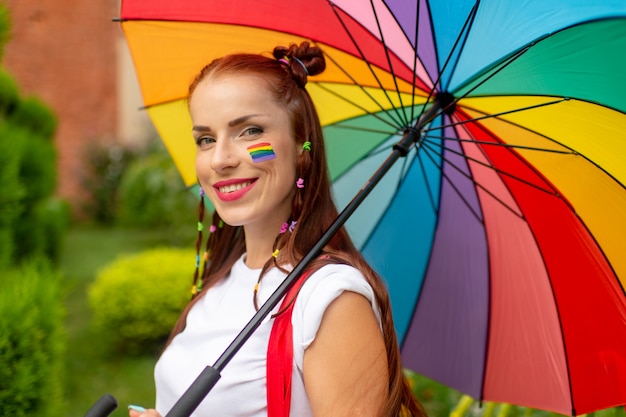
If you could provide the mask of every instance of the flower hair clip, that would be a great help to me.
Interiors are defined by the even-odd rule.
[[[297,221],[291,221],[291,223],[290,224],[286,222],[283,223],[280,230],[280,234],[283,234],[287,232],[288,231],[291,233],[293,233],[295,228],[297,224]]]

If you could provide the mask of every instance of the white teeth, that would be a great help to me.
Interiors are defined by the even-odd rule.
[[[219,187],[219,191],[222,193],[231,193],[246,187],[251,184],[251,181],[249,181],[244,183],[232,184],[227,186]]]

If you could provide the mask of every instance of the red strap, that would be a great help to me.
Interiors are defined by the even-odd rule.
[[[267,381],[267,393],[268,417],[288,417],[290,412],[293,357],[293,334],[291,317],[297,294],[309,273],[305,271],[288,292],[283,301],[279,310],[281,314],[275,317],[269,340],[266,369]]]

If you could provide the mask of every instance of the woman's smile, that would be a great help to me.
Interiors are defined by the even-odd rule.
[[[213,187],[216,191],[216,194],[219,199],[226,202],[233,201],[240,199],[252,189],[257,179],[232,179],[234,180],[220,181],[214,184]]]

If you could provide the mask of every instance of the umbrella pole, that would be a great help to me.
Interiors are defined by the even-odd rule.
[[[213,366],[207,366],[179,399],[165,417],[187,417],[192,413],[211,390],[221,376],[221,372],[268,315],[293,285],[311,261],[316,258],[324,247],[349,218],[400,157],[405,157],[412,146],[420,140],[421,130],[436,117],[446,102],[436,97],[430,109],[422,115],[413,127],[406,129],[401,140],[393,147],[393,151],[351,201],[338,216],[318,241],[288,275],[265,303],[261,307],[218,359]]]

